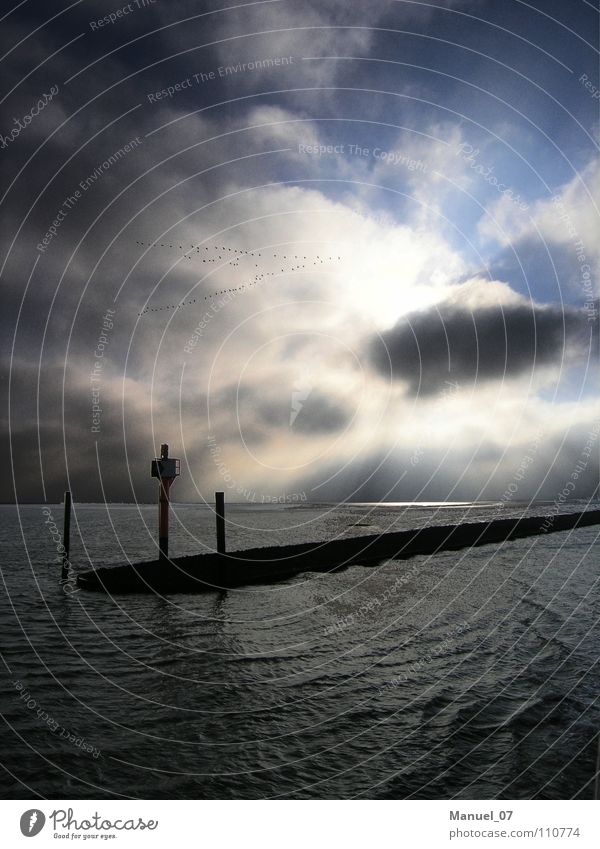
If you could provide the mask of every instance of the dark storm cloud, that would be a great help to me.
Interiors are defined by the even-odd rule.
[[[263,386],[228,386],[211,396],[211,415],[218,421],[220,438],[225,440],[238,438],[241,429],[245,439],[263,442],[268,434],[274,435],[277,431],[289,434],[315,435],[335,433],[344,429],[351,421],[353,412],[340,397],[330,397],[318,389],[309,387],[299,392],[293,380],[288,384],[284,381],[279,391],[270,393],[267,397]]]
[[[318,392],[312,392],[306,400],[302,402],[302,406],[293,422],[293,428],[297,431],[304,434],[315,434],[341,432],[351,422],[352,412],[347,406],[340,403],[339,399],[329,398]]]
[[[436,61],[444,72],[448,64],[439,44],[454,25],[479,50],[483,31],[496,40],[498,30],[466,30],[463,18],[438,7],[483,8],[487,17],[507,14],[484,0],[441,0],[435,7],[379,1],[368,8],[342,0],[285,0],[222,10],[203,0],[141,4],[102,28],[90,25],[111,11],[102,0],[71,5],[52,1],[20,4],[2,22],[6,48],[17,45],[3,63],[3,136],[54,85],[59,93],[0,153],[2,190],[16,180],[1,207],[3,238],[10,254],[4,274],[0,335],[8,371],[15,329],[10,443],[20,499],[41,498],[38,435],[48,498],[57,499],[68,480],[62,440],[65,436],[70,482],[79,498],[107,499],[132,499],[125,454],[146,497],[154,497],[153,483],[144,476],[154,450],[150,403],[154,357],[159,343],[164,378],[157,393],[164,408],[178,409],[177,387],[168,366],[180,361],[183,342],[195,327],[192,312],[178,316],[165,341],[160,338],[169,314],[160,313],[136,324],[138,312],[174,257],[149,255],[128,279],[116,304],[113,299],[141,254],[135,239],[150,241],[190,212],[189,226],[179,228],[194,242],[230,225],[230,205],[217,199],[232,189],[297,178],[284,159],[261,158],[265,148],[293,146],[295,141],[243,127],[266,120],[250,115],[256,105],[284,107],[309,120],[318,115],[321,133],[343,132],[356,142],[356,116],[389,122],[390,99],[363,94],[363,87],[400,92],[405,84],[423,86],[422,71],[399,78],[395,66],[320,60],[319,56],[382,55],[421,65]],[[255,443],[290,431],[294,375],[277,399],[261,397],[257,387],[241,401],[244,434]],[[90,372],[104,312],[116,308],[102,392],[104,410],[100,437],[102,481],[96,466],[95,441],[90,431]],[[314,390],[304,399],[291,428],[302,435],[334,433],[346,426],[351,414],[341,402]],[[178,267],[163,280],[152,303],[161,305],[184,296],[201,274]],[[294,53],[294,65],[220,78],[218,67]],[[411,39],[369,32],[369,26],[401,27],[408,17],[421,19],[434,39]],[[91,181],[42,254],[36,248],[65,202],[89,177]],[[149,95],[201,72],[217,70],[216,79],[184,87],[173,96],[151,102]],[[127,409],[125,437],[121,412],[121,381],[127,356],[127,371],[139,393]],[[231,404],[216,412],[224,438],[240,436]],[[236,316],[232,306],[209,326],[204,345]],[[437,98],[452,109],[451,87],[444,74],[435,80]],[[102,163],[138,136],[143,141],[105,170]],[[427,129],[420,102],[412,102],[409,125]],[[205,411],[200,389],[183,400],[192,413]],[[297,297],[312,297],[314,283],[298,281]],[[194,298],[223,285],[207,282],[194,291]],[[166,122],[184,116],[169,128],[146,136]],[[221,167],[221,163],[260,153],[258,157]],[[63,400],[62,388],[65,357],[69,367]],[[319,186],[326,193],[334,193],[334,181]],[[589,101],[574,76],[577,94]],[[41,368],[40,396],[37,400],[38,364]],[[435,366],[430,361],[429,380],[435,380]],[[337,85],[357,91],[327,90]],[[204,470],[215,464],[204,456]],[[409,102],[400,106],[406,119]]]
[[[350,501],[373,502],[381,500],[406,502],[419,501],[503,501],[507,507],[519,501],[545,500],[551,502],[557,499],[576,468],[581,469],[573,498],[588,499],[598,495],[598,464],[585,453],[590,442],[596,444],[597,422],[591,419],[564,433],[541,436],[533,453],[530,445],[514,444],[507,446],[484,440],[474,446],[459,442],[439,447],[424,444],[418,463],[414,463],[414,445],[399,446],[387,454],[381,452],[365,453],[354,463],[344,466],[339,462],[327,463],[312,471],[297,483],[299,488],[307,492],[310,501],[334,501],[342,496]]]
[[[352,417],[352,411],[338,398],[330,398],[316,390],[308,392],[290,390],[280,400],[260,401],[256,404],[256,414],[260,424],[276,429],[282,429],[308,435],[328,434],[343,430],[349,423]]]
[[[123,439],[123,404],[127,405],[127,399],[120,396],[119,390],[107,382],[100,381],[98,403],[102,411],[98,423],[98,432],[94,432],[92,386],[89,380],[82,380],[59,362],[45,363],[39,375],[36,363],[14,361],[11,368],[12,398],[10,413],[4,412],[0,419],[0,450],[12,460],[12,474],[4,475],[0,490],[0,501],[38,502],[43,491],[48,502],[58,502],[67,487],[73,491],[78,501],[95,501],[152,500],[155,492],[149,473],[149,461],[156,453],[158,447],[150,415],[133,415],[125,409],[126,428],[130,436],[125,447]]]
[[[544,307],[527,304],[514,304],[507,306],[484,307],[473,310],[450,305],[410,314],[402,319],[391,329],[370,342],[372,362],[379,373],[407,383],[411,393],[427,395],[438,391],[448,381],[464,384],[509,378],[533,372],[536,368],[551,365],[558,366],[573,354],[584,355],[590,341],[591,325],[585,313],[566,308]]]

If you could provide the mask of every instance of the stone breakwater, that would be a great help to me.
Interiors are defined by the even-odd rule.
[[[555,516],[550,529],[546,524],[546,516],[517,519],[499,519],[483,522],[431,527],[414,530],[334,540],[328,542],[257,548],[223,554],[211,553],[175,558],[165,563],[154,561],[103,568],[78,574],[77,583],[83,589],[114,593],[147,592],[207,592],[255,583],[268,583],[307,571],[335,571],[353,564],[373,564],[385,559],[405,559],[418,555],[434,555],[440,552],[506,542],[515,539],[563,531],[600,524],[600,509]]]

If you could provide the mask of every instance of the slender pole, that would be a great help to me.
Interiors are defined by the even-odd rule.
[[[160,560],[164,560],[168,559],[169,540],[169,492],[172,481],[172,478],[163,478],[159,480],[159,556]]]
[[[65,491],[64,496],[64,511],[63,534],[63,547],[62,558],[61,579],[65,580],[69,577],[70,553],[70,529],[71,507],[72,504],[70,491]]]
[[[225,530],[225,505],[224,492],[215,492],[216,534],[217,532],[217,553],[226,553]]]
[[[596,766],[595,783],[595,787],[594,800],[600,800],[600,731],[598,734],[598,750]]]

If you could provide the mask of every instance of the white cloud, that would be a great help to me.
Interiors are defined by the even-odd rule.
[[[481,218],[478,230],[483,238],[491,239],[503,245],[514,245],[529,239],[541,238],[551,246],[559,246],[567,249],[576,262],[576,244],[580,242],[582,251],[589,262],[599,263],[600,259],[600,240],[597,235],[600,222],[600,160],[594,159],[584,169],[561,188],[554,197],[537,201],[527,214],[521,213],[515,214],[515,205],[505,196],[490,206],[486,215]],[[600,293],[597,279],[594,274],[596,294]]]

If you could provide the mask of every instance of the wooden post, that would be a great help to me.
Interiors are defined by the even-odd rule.
[[[164,560],[168,559],[169,541],[169,493],[172,480],[168,478],[164,478],[159,481],[159,559]]]
[[[151,475],[159,480],[159,495],[158,499],[159,513],[159,561],[163,562],[169,558],[169,519],[170,497],[170,487],[180,473],[180,460],[173,458],[169,458],[169,446],[165,442],[161,447],[160,457],[153,460],[151,466]]]
[[[600,731],[598,734],[598,750],[596,766],[595,784],[594,785],[595,788],[594,797],[595,800],[600,800]]]
[[[216,534],[217,532],[217,552],[223,554],[226,552],[225,531],[225,509],[224,492],[215,492]]]
[[[64,496],[64,511],[63,534],[63,547],[62,558],[61,579],[66,580],[69,576],[70,556],[70,529],[71,507],[72,504],[70,491],[65,491]]]

